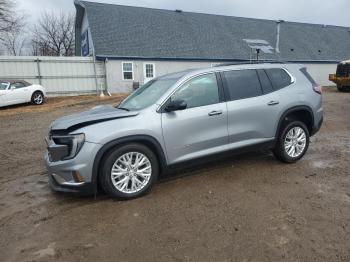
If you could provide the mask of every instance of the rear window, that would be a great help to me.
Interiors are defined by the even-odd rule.
[[[225,81],[228,88],[229,94],[231,100],[235,100],[247,98],[254,97],[262,95],[262,92],[259,80],[257,74],[256,70],[235,70],[233,71],[229,71],[223,72]]]
[[[317,86],[318,86],[316,82],[315,81],[307,71],[308,70],[304,67],[305,68],[301,68],[300,70],[304,75],[312,84],[314,87]]]
[[[338,63],[336,74],[337,77],[346,77],[350,76],[350,64],[346,64],[340,63],[339,65]]]
[[[285,70],[277,68],[273,69],[267,69],[265,70],[275,90],[278,90],[290,85],[292,81],[291,77],[289,75]]]

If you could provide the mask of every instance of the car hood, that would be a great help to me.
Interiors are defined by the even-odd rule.
[[[102,106],[97,106],[89,110],[83,112],[70,115],[59,118],[52,123],[49,130],[65,130],[69,129],[70,132],[74,130],[88,125],[120,118],[131,117],[138,115],[138,112],[134,111],[127,111],[118,109],[111,105],[100,105]]]

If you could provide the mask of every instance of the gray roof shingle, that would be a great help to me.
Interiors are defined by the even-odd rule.
[[[106,4],[82,1],[76,1],[77,15],[83,15],[77,10],[83,8],[87,15],[96,56],[116,57],[178,59],[236,60],[241,59],[249,59],[250,49],[243,39],[262,39],[267,41],[274,47],[276,43],[277,21],[206,14],[189,12],[179,12],[157,9]],[[290,61],[303,61],[328,60],[337,61],[350,58],[350,35],[349,28],[344,27],[288,22],[282,22],[280,33],[280,55],[264,55],[264,59],[274,59],[278,58]],[[77,18],[77,31],[80,26]]]

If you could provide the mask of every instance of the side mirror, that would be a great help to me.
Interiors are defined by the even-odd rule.
[[[173,100],[175,101],[170,101],[166,107],[165,106],[165,111],[167,112],[171,112],[181,110],[183,110],[187,108],[187,103],[183,100]]]

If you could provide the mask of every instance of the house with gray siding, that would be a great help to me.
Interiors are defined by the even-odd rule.
[[[142,84],[157,76],[190,68],[208,67],[222,63],[242,61],[250,61],[258,55],[261,60],[278,60],[305,64],[312,75],[321,85],[333,85],[328,80],[328,74],[334,72],[338,62],[350,58],[350,28],[330,25],[323,25],[247,18],[189,12],[178,10],[167,10],[99,3],[75,0],[76,16],[75,30],[76,42],[76,55],[87,56],[93,56],[96,60],[105,62],[106,84],[110,92],[130,92],[135,82]],[[259,44],[263,43],[262,48],[253,47],[248,41]]]

